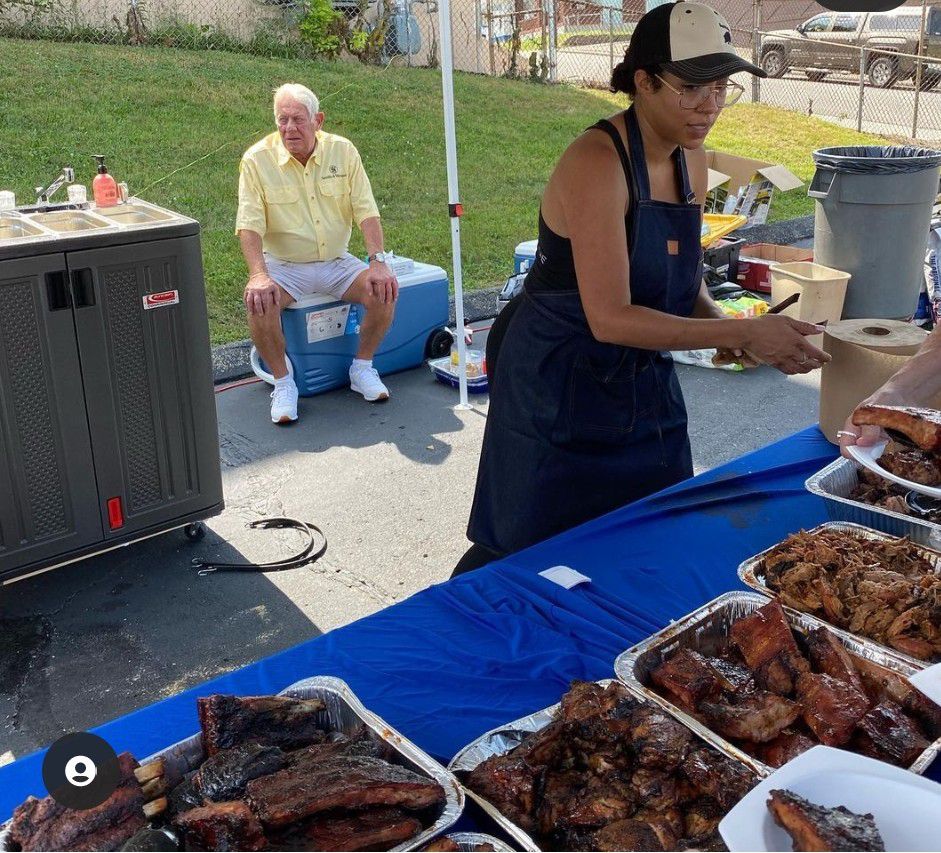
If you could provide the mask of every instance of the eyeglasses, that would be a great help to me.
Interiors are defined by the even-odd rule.
[[[689,84],[684,84],[680,90],[676,88],[658,74],[656,78],[675,94],[679,96],[679,104],[681,108],[691,110],[697,109],[707,102],[710,96],[714,95],[717,108],[721,109],[733,105],[739,101],[745,90],[740,84],[728,80],[725,84],[707,84],[703,85]]]

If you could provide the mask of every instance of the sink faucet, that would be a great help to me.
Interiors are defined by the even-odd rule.
[[[69,166],[65,166],[55,180],[44,189],[40,186],[35,188],[37,196],[36,203],[48,203],[56,191],[65,183],[72,183],[74,180],[74,172],[73,168]]]

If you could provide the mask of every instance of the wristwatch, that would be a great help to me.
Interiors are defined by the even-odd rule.
[[[383,251],[379,251],[368,256],[368,262],[378,261],[382,263],[386,263],[389,259],[389,253]]]

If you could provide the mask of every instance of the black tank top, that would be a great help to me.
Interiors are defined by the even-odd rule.
[[[540,207],[538,222],[538,238],[535,259],[527,275],[525,285],[528,290],[537,292],[577,290],[577,280],[570,238],[557,235],[546,223]],[[627,236],[632,233],[637,188],[631,164],[620,133],[610,121],[602,119],[588,129],[605,131],[611,138],[620,159],[627,183],[629,202],[625,223]],[[682,168],[679,159],[682,155],[680,147],[676,153],[678,171]]]

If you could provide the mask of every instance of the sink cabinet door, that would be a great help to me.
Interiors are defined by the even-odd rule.
[[[74,311],[99,489],[99,509],[106,538],[125,536],[221,503],[221,478],[205,296],[198,236],[194,236],[68,253],[67,262],[73,286]]]
[[[97,493],[64,254],[0,261],[0,579],[29,570],[31,566],[102,540],[102,527],[97,508]]]

